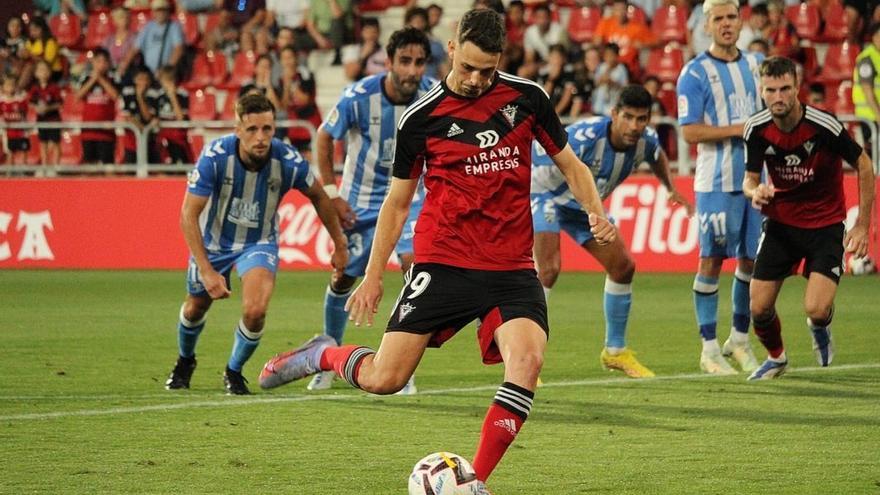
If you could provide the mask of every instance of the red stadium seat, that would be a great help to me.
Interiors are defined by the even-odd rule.
[[[257,56],[255,52],[251,50],[237,52],[233,62],[235,69],[230,76],[229,81],[226,86],[230,88],[239,87],[245,83],[253,79]]]
[[[146,25],[151,19],[151,10],[131,10],[131,17],[130,30],[134,33],[139,33]]]
[[[197,15],[182,10],[175,15],[175,18],[180,24],[182,28],[184,36],[184,43],[188,46],[195,46],[200,37],[199,23]]]
[[[236,101],[238,96],[237,90],[233,91],[231,90],[226,93],[226,97],[220,115],[220,120],[235,120],[235,114],[234,110]]]
[[[188,142],[193,158],[197,160],[201,153],[204,146],[204,136],[200,133],[196,131],[190,131],[188,134]]]
[[[661,104],[667,116],[674,118],[677,118],[677,96],[675,87],[670,84],[670,87],[662,87],[658,92],[657,97]]]
[[[859,51],[859,46],[846,41],[835,44],[830,44],[826,53],[824,64],[822,66],[818,79],[824,83],[829,83],[851,79],[855,65],[855,61]]]
[[[852,81],[847,80],[842,82],[838,87],[834,101],[831,107],[833,111],[837,116],[846,115],[853,115],[855,112],[854,104],[852,98],[852,90],[853,88]]]
[[[627,8],[627,17],[630,22],[640,23],[644,24],[648,24],[648,20],[644,10],[637,6],[633,5],[629,5]]]
[[[596,29],[602,17],[602,13],[600,9],[596,7],[582,7],[571,10],[567,29],[571,40],[577,43],[589,42],[593,39]]]
[[[551,21],[556,22],[560,22],[560,16],[559,11],[555,2],[551,2],[548,4],[543,4],[549,8],[551,16]],[[540,4],[527,4],[526,7],[525,17],[526,23],[530,25],[534,23],[534,18],[533,18],[535,7]]]
[[[681,49],[666,45],[667,46],[651,49],[646,68],[646,74],[655,76],[662,82],[676,82],[681,71],[684,65],[684,56]]]
[[[820,12],[818,6],[812,3],[805,2],[797,5],[793,5],[786,7],[785,12],[786,17],[794,27],[797,34],[801,39],[818,40],[820,32]]]
[[[86,34],[84,44],[85,49],[93,49],[101,46],[106,38],[114,33],[114,29],[111,20],[110,15],[104,11],[90,14],[87,23]]]
[[[80,19],[78,16],[64,13],[52,17],[49,21],[49,25],[51,30],[59,45],[68,48],[74,48],[78,46],[81,40],[82,32]]]
[[[80,165],[82,161],[82,146],[81,137],[78,133],[74,133],[70,131],[65,130],[61,132],[60,153],[60,159],[59,161],[61,165]]]
[[[226,59],[222,52],[210,50],[209,51],[198,53],[193,61],[192,74],[189,81],[183,85],[189,90],[192,91],[203,89],[208,86],[219,86],[224,83],[228,75],[228,69]]]
[[[381,12],[386,10],[390,6],[390,2],[387,0],[364,0],[356,4],[360,12]]]
[[[216,98],[214,94],[199,89],[191,93],[191,97],[189,101],[189,113],[190,119],[194,121],[199,120],[214,120],[216,116]]]
[[[398,7],[407,5],[408,1],[409,0],[389,0],[390,7],[391,6],[396,6]]]
[[[823,18],[825,24],[821,36],[821,41],[832,42],[840,42],[848,39],[850,34],[846,18],[845,10],[839,3],[831,2],[824,13]]]
[[[686,8],[675,6],[677,5],[670,5],[668,6],[662,6],[657,9],[652,20],[651,27],[658,40],[665,42],[671,42],[686,43],[688,30],[687,28],[688,12]]]

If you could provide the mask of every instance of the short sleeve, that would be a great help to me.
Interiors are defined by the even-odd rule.
[[[536,117],[533,131],[536,139],[547,152],[550,157],[554,156],[564,149],[568,141],[568,134],[561,123],[558,115],[555,111],[554,107],[546,93],[536,85],[532,98],[535,104]]]
[[[746,147],[745,151],[746,169],[748,172],[761,173],[764,165],[764,152],[767,148],[767,144],[759,132],[750,127],[750,121],[745,124],[746,131],[745,136],[745,141]]]
[[[407,118],[406,113],[398,129],[393,160],[393,176],[402,179],[416,179],[420,176],[424,168],[426,157],[426,133],[423,124],[417,115],[410,114]]]
[[[194,168],[189,174],[187,191],[192,194],[205,197],[211,196],[214,190],[215,176],[216,171],[214,161],[206,152],[211,143],[208,143],[201,153]]]
[[[685,125],[703,122],[704,103],[703,100],[703,85],[701,79],[693,68],[686,66],[679,78],[677,89],[678,120],[680,125]]]
[[[303,192],[311,188],[316,179],[311,167],[308,162],[301,155],[296,149],[286,144],[288,157],[291,153],[295,154],[293,158],[294,172],[291,185],[291,189],[296,189]]]
[[[355,123],[354,112],[353,113],[354,100],[347,96],[343,96],[336,105],[330,112],[322,124],[321,127],[336,140],[342,140],[349,128],[353,127]]]
[[[870,57],[865,57],[857,64],[858,83],[867,83],[873,86],[876,75],[876,70]]]
[[[184,43],[184,38],[182,29],[181,25],[177,22],[172,22],[169,29],[169,33],[168,46],[175,47]]]
[[[861,146],[855,141],[845,127],[837,121],[840,126],[840,130],[838,134],[832,138],[831,145],[832,149],[837,151],[837,152],[848,164],[855,165],[863,150]]]

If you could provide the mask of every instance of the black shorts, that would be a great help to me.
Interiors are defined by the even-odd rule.
[[[434,263],[415,264],[407,274],[404,287],[394,306],[386,331],[400,331],[419,334],[433,333],[428,345],[437,348],[476,318],[480,319],[478,336],[484,363],[491,364],[502,362],[501,355],[494,341],[494,332],[502,323],[517,318],[527,318],[535,322],[549,335],[546,302],[542,287],[534,270],[528,269],[505,271],[493,271],[469,269]]]
[[[26,138],[10,138],[7,140],[8,152],[21,152],[30,150],[30,141]]]
[[[762,236],[759,245],[753,275],[755,279],[768,281],[781,280],[797,272],[802,260],[804,260],[803,276],[808,277],[813,272],[821,273],[838,283],[841,275],[844,271],[843,257],[844,249],[843,243],[845,227],[843,222],[824,227],[812,229],[795,227],[767,219],[764,223]]]
[[[60,143],[61,137],[61,130],[56,128],[57,129],[53,129],[39,128],[38,133],[39,141],[44,142],[51,142]]]

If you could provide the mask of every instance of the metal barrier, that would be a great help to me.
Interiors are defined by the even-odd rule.
[[[236,122],[232,120],[214,120],[212,121],[162,121],[161,126],[153,124],[141,129],[129,122],[122,121],[100,122],[54,122],[0,123],[0,132],[9,129],[23,129],[27,131],[34,131],[40,129],[58,129],[79,132],[83,129],[98,129],[130,131],[134,134],[136,142],[136,164],[126,164],[34,165],[0,165],[0,169],[7,175],[17,174],[22,175],[34,175],[38,173],[44,175],[96,173],[133,174],[139,178],[148,177],[151,172],[174,173],[184,173],[190,170],[193,164],[157,164],[148,162],[149,136],[161,128],[181,128],[205,132],[206,128],[227,131],[233,131]],[[303,120],[276,120],[277,128],[301,127],[307,129],[314,148],[316,131],[313,123]],[[121,146],[118,134],[114,146]],[[218,135],[226,132],[217,132]]]

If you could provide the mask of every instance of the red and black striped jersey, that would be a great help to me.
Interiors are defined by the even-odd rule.
[[[746,144],[746,167],[749,172],[761,172],[765,164],[771,181],[776,191],[773,199],[761,209],[766,216],[784,224],[804,228],[818,228],[845,221],[846,214],[842,175],[842,159],[854,165],[862,151],[860,145],[854,141],[841,123],[833,115],[804,104],[804,111],[801,121],[789,132],[782,131],[774,122],[770,111],[766,109],[751,116],[745,124],[744,137]]]
[[[425,203],[415,226],[414,250],[417,263],[431,262],[482,270],[505,270],[532,268],[533,231],[530,208],[531,145],[535,138],[553,157],[567,145],[567,135],[546,93],[536,83],[498,71],[491,86],[477,98],[469,98],[453,93],[443,80],[407,109],[399,121],[393,169],[394,177],[416,180],[423,172],[426,191]]]

